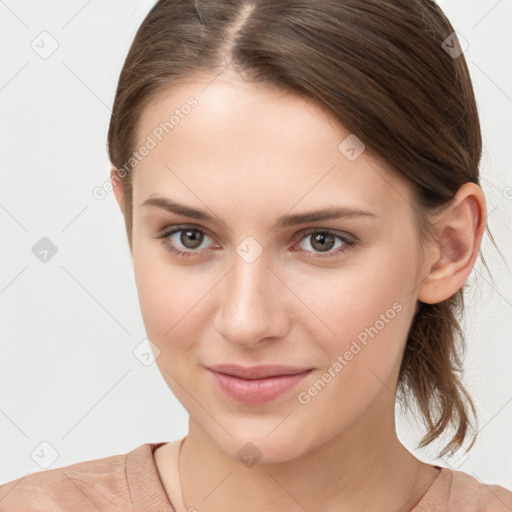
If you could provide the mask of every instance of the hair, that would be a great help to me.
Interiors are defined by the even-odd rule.
[[[471,182],[479,185],[479,165],[482,149],[480,123],[469,71],[463,54],[450,54],[443,43],[449,36],[459,45],[452,26],[438,5],[430,0],[206,0],[200,3],[189,0],[159,0],[149,12],[137,32],[120,73],[108,134],[109,157],[114,167],[128,172],[119,173],[125,198],[124,215],[129,244],[132,250],[132,173],[139,121],[144,110],[166,92],[197,77],[215,77],[230,64],[245,80],[300,94],[327,108],[344,127],[357,137],[411,187],[420,243],[434,240],[435,230],[429,216],[447,208],[461,185]],[[411,398],[415,399],[427,431],[418,446],[422,448],[432,442],[451,426],[455,433],[440,453],[453,455],[462,445],[470,429],[475,430],[471,448],[476,440],[478,419],[474,404],[462,381],[462,356],[466,348],[460,321],[464,312],[464,286],[446,300],[435,304],[422,303],[411,322],[398,380],[397,396],[407,408],[411,408]],[[486,231],[496,247],[487,224]],[[488,272],[488,267],[480,251],[480,256]]]

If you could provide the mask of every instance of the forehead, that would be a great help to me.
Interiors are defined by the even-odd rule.
[[[228,192],[243,200],[278,197],[290,207],[300,199],[302,206],[317,205],[319,198],[334,204],[371,207],[375,210],[400,210],[411,206],[409,184],[390,172],[384,162],[364,151],[354,160],[347,159],[343,144],[351,134],[329,110],[305,96],[273,87],[245,82],[241,78],[227,75],[194,80],[163,92],[144,111],[138,126],[137,149],[150,139],[153,147],[136,166],[134,174],[134,190],[141,199],[155,193],[175,195],[174,190],[188,184],[196,194],[208,192],[209,197],[224,197]]]

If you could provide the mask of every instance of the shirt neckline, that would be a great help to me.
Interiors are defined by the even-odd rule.
[[[431,498],[434,493],[436,493],[441,483],[445,478],[448,474],[447,469],[441,466],[435,465],[430,465],[439,471],[437,476],[436,476],[426,492],[423,495],[419,501],[411,508],[409,512],[418,512],[421,510],[429,511],[430,510],[426,504]]]
[[[161,446],[167,444],[167,442],[160,442],[158,443],[147,443],[135,449],[127,455],[126,472],[126,476],[134,509],[138,511],[153,510],[157,510],[160,512],[176,512],[166,493],[157,471],[153,455],[154,451]]]
[[[136,510],[157,510],[160,512],[176,512],[165,490],[157,470],[153,455],[156,449],[168,443],[169,442],[160,442],[156,443],[147,443],[127,454],[126,472],[126,476],[133,505]],[[431,465],[440,471],[426,492],[419,501],[408,512],[420,512],[420,510],[429,510],[426,504],[449,475],[449,471],[441,466]]]

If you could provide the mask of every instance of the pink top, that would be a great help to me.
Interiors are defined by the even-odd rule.
[[[166,443],[145,443],[126,454],[76,463],[68,466],[32,473],[11,481],[0,486],[0,512],[38,511],[51,512],[130,512],[175,512],[168,498],[158,474],[153,455],[157,448]],[[423,497],[410,512],[512,512],[512,492],[501,486],[483,484],[469,474],[436,466],[441,472]]]

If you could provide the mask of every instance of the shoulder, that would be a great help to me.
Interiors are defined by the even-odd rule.
[[[101,510],[105,512],[117,510],[124,510],[132,504],[126,473],[127,459],[130,454],[143,449],[147,446],[142,445],[131,452],[72,464],[67,466],[31,473],[6,483],[0,486],[0,510],[7,512],[13,512],[30,510],[34,512],[41,511],[79,511],[84,512]]]
[[[480,482],[476,477],[465,472],[443,468],[442,472],[446,485],[444,498],[444,503],[446,512],[456,512],[460,511],[469,512],[508,512],[512,511],[512,491],[500,485]]]

